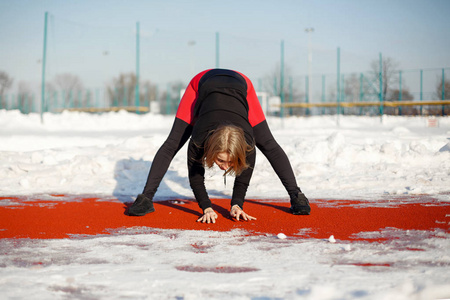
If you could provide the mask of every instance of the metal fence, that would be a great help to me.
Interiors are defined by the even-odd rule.
[[[402,115],[448,115],[450,111],[450,81],[445,79],[450,68],[442,69],[404,70],[394,70],[387,84],[380,89],[380,81],[377,74],[373,72],[340,74],[338,81],[338,75],[328,74],[308,76],[287,77],[282,92],[280,88],[280,77],[267,78],[258,78],[253,81],[262,102],[271,99],[272,106],[281,108],[266,108],[271,114],[296,115],[342,114],[365,115],[391,114]],[[174,114],[182,95],[186,82],[168,83],[162,87],[156,85],[148,86],[141,86],[137,101],[135,85],[84,89],[62,90],[48,88],[45,94],[44,102],[41,107],[41,99],[39,93],[10,93],[0,96],[0,108],[9,110],[16,109],[24,113],[38,112],[42,111],[56,113],[65,110],[74,110],[95,112],[110,111],[123,109],[140,113],[151,112],[165,114]]]
[[[402,70],[390,63],[392,58],[383,58],[378,52],[360,56],[345,49],[313,49],[305,37],[299,41],[270,40],[259,37],[244,37],[224,32],[177,32],[145,28],[138,22],[127,28],[102,28],[74,22],[46,13],[45,18],[44,52],[41,62],[41,83],[9,90],[0,95],[0,109],[17,109],[24,113],[60,112],[67,109],[97,112],[125,109],[139,113],[152,112],[167,114],[174,114],[184,89],[191,77],[202,70],[217,67],[237,70],[246,74],[253,82],[264,108],[269,114],[280,115],[353,114],[360,115],[398,114],[419,115],[425,114],[448,115],[450,108],[447,102],[450,98],[450,67]],[[367,71],[353,73],[349,70],[362,68]],[[15,78],[16,83],[22,78]]]

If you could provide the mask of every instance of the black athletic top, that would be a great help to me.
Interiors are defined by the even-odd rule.
[[[211,206],[211,202],[206,191],[204,180],[205,170],[201,161],[203,154],[203,146],[210,132],[222,124],[232,124],[243,129],[247,143],[252,146],[256,146],[267,158],[285,187],[288,193],[292,196],[299,192],[291,166],[285,153],[272,136],[251,81],[244,75],[235,71],[220,69],[212,69],[201,72],[191,80],[180,102],[172,129],[167,139],[158,151],[154,159],[143,194],[152,199],[174,156],[191,136],[188,149],[188,168],[190,185],[202,211]],[[238,204],[242,209],[244,200],[254,167],[256,151],[254,150],[247,154],[246,160],[250,167],[237,176],[234,183],[231,205]]]

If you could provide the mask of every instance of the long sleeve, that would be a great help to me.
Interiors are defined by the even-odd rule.
[[[188,169],[190,185],[193,191],[195,197],[201,209],[204,210],[209,207],[211,207],[211,202],[207,193],[204,181],[205,170],[203,165],[201,159],[203,155],[203,151],[196,146],[192,140],[190,140],[188,148]]]
[[[192,132],[192,126],[179,118],[175,118],[174,124],[168,137],[156,154],[153,161],[143,193],[148,198],[152,199],[170,164],[173,158],[176,154],[183,146],[189,138]]]
[[[245,197],[254,168],[256,157],[256,152],[254,148],[247,156],[246,160],[250,167],[243,171],[240,175],[235,178],[232,197],[231,202],[231,206],[236,204],[240,206],[239,207],[243,208]]]
[[[296,182],[295,176],[288,158],[284,151],[276,141],[273,136],[268,126],[267,121],[263,121],[254,127],[254,133],[255,137],[256,145],[260,151],[264,154],[269,161],[272,167],[280,179],[282,183],[286,189],[289,195],[296,195],[300,190]]]

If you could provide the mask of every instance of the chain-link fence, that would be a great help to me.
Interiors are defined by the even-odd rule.
[[[141,28],[138,23],[126,28],[96,27],[74,22],[49,14],[47,22],[44,48],[45,56],[40,62],[42,69],[42,82],[24,83],[18,78],[13,78],[18,84],[13,88],[1,88],[0,109],[17,109],[24,113],[37,112],[60,112],[67,109],[97,112],[121,109],[132,111],[174,114],[183,91],[192,76],[203,70],[217,67],[237,70],[247,75],[253,82],[264,108],[268,113],[282,115],[352,114],[360,115],[399,114],[417,115],[422,114],[449,114],[450,106],[444,101],[442,105],[435,102],[450,99],[450,68],[402,70],[395,64],[395,58],[383,58],[377,53],[358,55],[345,50],[308,47],[306,39],[295,41],[273,40],[212,31],[188,32]],[[367,70],[360,72],[350,72],[353,68]]]

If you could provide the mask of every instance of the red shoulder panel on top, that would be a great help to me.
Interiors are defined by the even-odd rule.
[[[210,71],[210,69],[203,71],[198,74],[192,78],[184,93],[177,110],[176,117],[186,122],[187,123],[192,125],[194,116],[194,109],[196,101],[198,97],[198,88],[199,82],[201,78],[206,72]]]
[[[238,73],[242,76],[243,76],[246,81],[247,85],[247,100],[249,108],[248,117],[250,125],[253,127],[265,120],[265,116],[258,98],[255,91],[254,87],[250,79],[245,75],[241,73],[236,71]]]

